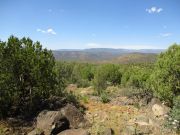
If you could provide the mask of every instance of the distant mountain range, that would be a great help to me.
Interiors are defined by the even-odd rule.
[[[56,60],[71,61],[90,62],[110,62],[121,63],[125,63],[133,61],[143,62],[148,61],[146,62],[151,62],[155,61],[156,55],[165,50],[161,49],[141,49],[137,50],[129,49],[121,49],[103,48],[93,48],[89,49],[82,49],[84,50],[78,49],[66,49],[54,50],[53,53],[56,59]]]

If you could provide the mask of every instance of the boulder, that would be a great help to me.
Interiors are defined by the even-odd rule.
[[[150,104],[152,106],[155,104],[161,104],[161,101],[157,98],[152,98]]]
[[[43,111],[38,115],[37,119],[37,123],[36,128],[42,130],[43,130],[45,135],[54,134],[56,134],[60,132],[69,128],[69,122],[66,118],[66,117],[63,116],[60,111]]]
[[[153,123],[151,119],[146,116],[142,115],[140,115],[136,116],[133,120],[132,118],[128,123],[128,124],[124,129],[121,134],[123,135],[127,135],[142,134],[151,134],[153,130]]]
[[[135,126],[131,125],[129,125],[125,127],[121,133],[120,131],[120,135],[139,135],[152,134],[152,130],[153,132],[152,127],[146,126],[139,126],[133,125]]]
[[[70,104],[68,104],[63,108],[61,110],[61,114],[62,112],[63,116],[65,116],[69,122],[70,126],[70,128],[76,129],[79,128],[83,128],[89,126],[89,122],[85,119],[82,113],[74,106]]]
[[[49,111],[45,110],[40,113],[39,114],[36,119],[37,120],[36,125],[36,129],[38,129],[43,130],[45,135],[56,134],[57,134],[67,129],[72,128],[74,129],[79,128],[87,127],[87,126],[89,123],[84,117],[82,113],[74,106],[70,104],[67,104],[66,106],[59,111]],[[35,131],[31,133],[36,133],[36,131]]]
[[[152,107],[153,114],[157,117],[163,116],[169,112],[171,110],[169,108],[164,105],[160,104],[154,104]]]
[[[56,135],[90,135],[86,130],[82,129],[71,129],[63,131]]]

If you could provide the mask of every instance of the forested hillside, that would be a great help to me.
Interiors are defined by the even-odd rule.
[[[75,50],[54,50],[53,53],[55,57],[56,60],[64,61],[79,62],[86,62],[101,63],[102,61],[109,62],[109,63],[113,61],[115,63],[129,63],[127,62],[134,63],[139,63],[150,62],[154,62],[157,54],[158,54],[164,51],[165,50],[159,49],[138,49],[140,50],[120,49],[102,48],[91,48],[93,49]],[[135,56],[135,58],[132,57]],[[139,61],[143,60],[142,61],[142,62]]]

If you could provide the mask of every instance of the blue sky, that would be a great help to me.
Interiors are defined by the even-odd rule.
[[[22,37],[24,36],[29,37],[35,41],[40,41],[43,46],[49,49],[73,49],[96,48],[123,48],[136,49],[159,48],[165,48],[174,43],[180,43],[180,0],[0,0],[0,39],[4,41],[12,34],[18,37]]]

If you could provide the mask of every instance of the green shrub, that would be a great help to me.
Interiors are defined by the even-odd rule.
[[[51,51],[42,48],[41,44],[38,42],[33,42],[30,38],[25,38],[19,39],[11,35],[7,42],[0,42],[0,115],[1,117],[9,115],[18,115],[29,116],[36,113],[41,105],[42,101],[50,97],[51,95],[55,95],[61,93],[61,90],[56,90],[57,83],[58,83],[54,69],[55,64],[55,60]]]
[[[99,95],[106,89],[108,85],[118,85],[120,84],[122,75],[120,71],[118,66],[111,64],[104,64],[106,65],[102,65],[98,67],[95,74],[94,83],[94,87],[97,91],[97,92]]]
[[[72,83],[78,84],[76,85],[79,87],[86,87],[90,86],[91,82],[91,81],[94,77],[94,72],[93,65],[81,63],[74,63],[74,66],[71,77],[72,79]]]
[[[84,95],[82,96],[81,96],[78,98],[84,102],[84,103],[88,103],[89,101],[89,97]]]
[[[124,71],[122,76],[121,85],[125,87],[127,87],[146,89],[147,87],[148,80],[152,71],[151,67],[148,66],[144,67],[143,67],[139,65],[132,65],[125,70]]]
[[[178,95],[180,95],[180,80],[179,82],[180,76],[180,45],[176,45],[171,46],[167,51],[160,54],[157,61],[155,65],[154,71],[152,73],[150,77],[150,87],[153,91],[155,96],[167,102],[168,102],[171,106],[173,102],[173,98]]]
[[[103,103],[107,103],[111,101],[110,100],[107,94],[105,93],[101,93],[100,97],[101,99],[102,104]]]
[[[106,79],[107,75],[106,74],[102,68],[101,66],[99,67],[98,67],[96,71],[95,76],[93,83],[94,87],[97,92],[98,95],[100,95],[103,91],[104,90],[106,89],[107,85]]]
[[[84,79],[79,79],[79,81],[78,79],[76,83],[78,88],[79,87],[85,88],[90,86],[90,82],[88,80]]]

